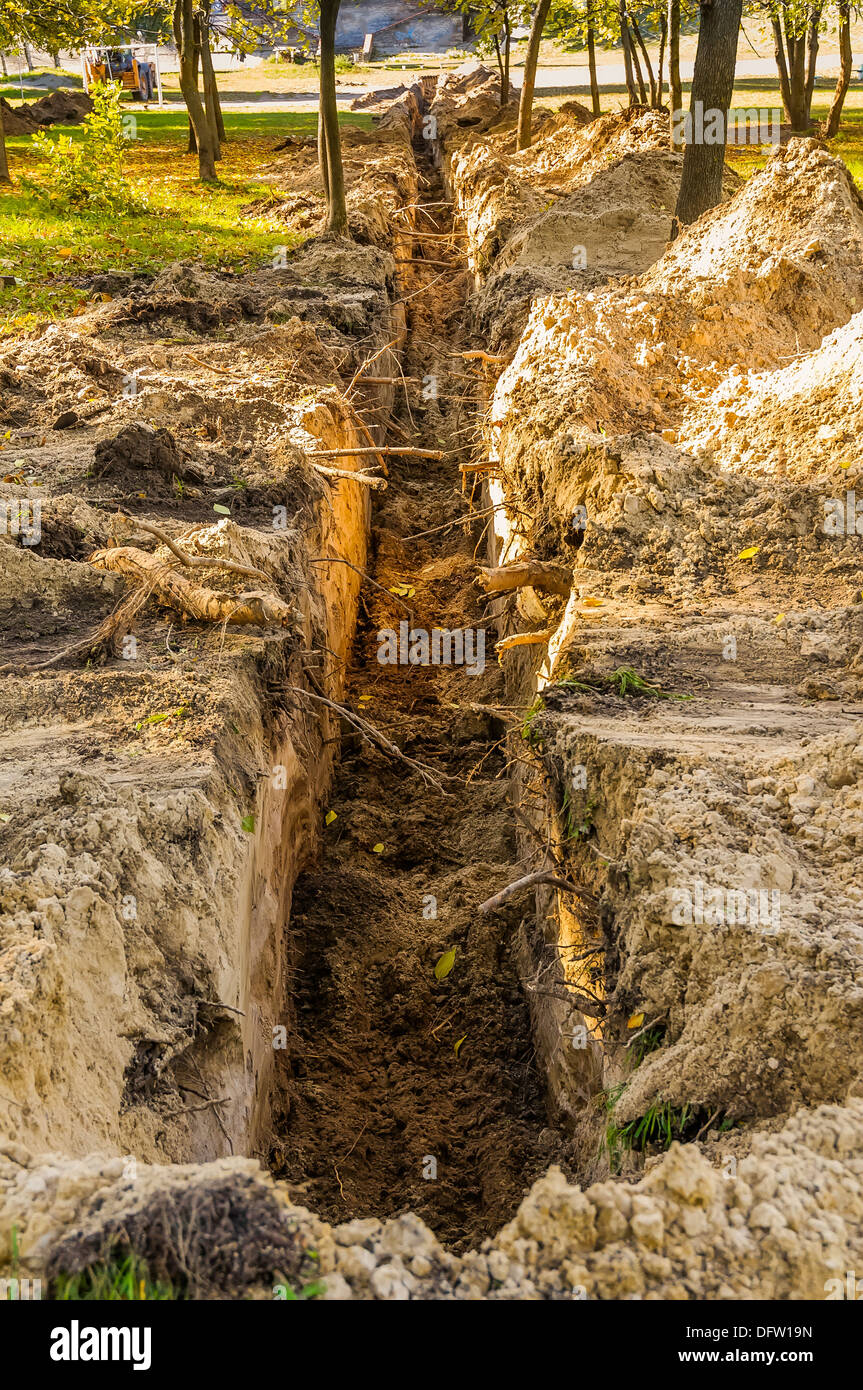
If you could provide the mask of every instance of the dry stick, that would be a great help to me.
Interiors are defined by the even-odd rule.
[[[394,258],[396,264],[405,265],[409,265],[416,268],[425,266],[436,269],[441,268],[451,270],[458,268],[452,263],[424,258]]]
[[[363,375],[366,369],[370,366],[386,351],[398,346],[398,337],[391,342],[384,345],[362,363],[357,369],[347,387],[343,395],[348,396],[358,378]]]
[[[382,446],[378,447],[352,447],[313,451],[311,458],[332,458],[352,456],[366,456],[372,454],[379,454],[386,457],[397,456],[408,456],[441,459],[448,453],[456,451],[433,450],[404,446]]]
[[[536,884],[546,884],[564,891],[582,895],[584,890],[570,881],[559,876],[548,870],[537,870],[515,881],[479,906],[478,912],[484,915],[502,906],[519,892]]]
[[[628,1050],[634,1041],[648,1031],[658,1023],[664,1020],[668,1016],[664,1013],[652,1019],[649,1023],[644,1025],[634,1033],[626,1044],[624,1050]],[[598,950],[603,948],[593,948]]]
[[[459,357],[465,360],[478,360],[488,364],[499,365],[508,365],[513,359],[511,354],[507,355],[500,355],[490,354],[482,350],[472,350],[455,354]]]
[[[156,526],[121,513],[120,519],[153,536],[163,544],[185,565],[191,567],[199,567],[222,568],[249,577],[257,578],[272,583],[272,577],[258,568],[218,557],[202,556],[192,556],[185,551],[166,533]]]
[[[187,359],[208,370],[228,376],[235,375],[229,370],[204,361],[191,353],[185,353],[184,355]]]
[[[445,789],[431,769],[406,755],[393,743],[372,723],[338,703],[304,688],[288,685],[286,689],[296,694],[321,703],[344,718],[368,743],[379,748],[384,753],[404,763],[414,771],[418,772],[425,782],[445,794]],[[441,774],[449,780],[457,780],[446,774]]]
[[[487,593],[507,592],[524,587],[532,587],[565,597],[569,595],[572,584],[572,575],[569,567],[557,563],[532,560],[495,568],[481,568],[479,581]]]
[[[484,472],[492,472],[499,468],[499,463],[487,460],[475,463],[458,465],[462,474],[476,474]]]
[[[383,490],[387,488],[388,484],[386,479],[365,472],[327,467],[313,462],[312,467],[323,476],[339,480],[345,479],[360,483],[375,489]]]

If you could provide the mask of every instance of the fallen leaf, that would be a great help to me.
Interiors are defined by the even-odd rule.
[[[6,823],[11,820],[11,813],[0,813],[0,822]]]
[[[229,516],[231,515],[230,508],[222,504],[213,504],[213,510],[217,513]]]
[[[604,600],[588,596],[586,596],[581,599],[585,607],[596,607],[603,606]]]
[[[786,615],[783,613],[779,613],[774,617],[773,622],[778,625],[780,623],[784,620]]]
[[[839,463],[839,467],[846,470],[852,466],[852,460],[848,460],[846,461],[842,461]]]
[[[440,981],[446,978],[451,971],[454,965],[456,956],[456,948],[454,947],[441,955],[434,968],[434,974],[436,979]]]
[[[454,1045],[454,1051],[456,1056],[458,1056],[460,1047],[466,1039],[467,1035],[463,1035]]]
[[[639,1012],[630,1016],[627,1021],[627,1029],[638,1029],[644,1022],[644,1018],[645,1016],[643,1012]]]
[[[244,817],[241,823],[241,827],[245,832],[250,833],[254,832],[255,826],[255,818],[254,814],[249,814]]]
[[[737,558],[741,560],[753,558],[759,551],[759,546],[755,546],[744,549],[740,552]]]
[[[337,813],[332,810],[327,812],[325,819],[325,824],[328,826],[332,824],[337,818]]]
[[[385,847],[382,842],[377,842],[372,848],[372,852],[378,854],[383,853]]]

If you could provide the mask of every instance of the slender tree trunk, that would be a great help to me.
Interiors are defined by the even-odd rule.
[[[5,53],[0,53],[0,65],[2,65],[2,74],[4,78],[8,78],[8,71]]]
[[[221,158],[221,142],[225,139],[223,118],[219,98],[216,78],[210,46],[208,24],[209,6],[205,6],[198,25],[205,108],[210,124],[216,148],[216,159]]]
[[[193,61],[193,67],[194,83],[197,90],[199,86],[199,66],[200,52],[197,44],[194,44]],[[187,153],[197,153],[197,143],[194,129],[190,118],[188,126],[188,138]]]
[[[628,15],[626,19],[627,35],[630,48],[632,64],[635,77],[638,85],[639,99],[639,104],[647,106],[647,93],[638,56],[638,51],[630,30],[629,30]]]
[[[3,118],[3,114],[2,105],[0,105],[0,184],[11,184],[11,178],[8,163],[8,159]]]
[[[670,131],[673,132],[675,112],[682,110],[682,89],[679,60],[680,30],[680,0],[668,0],[669,83]],[[670,142],[674,143],[672,133]]]
[[[33,62],[31,46],[28,42],[23,42],[23,51],[29,72],[34,70],[34,62]]]
[[[792,99],[788,65],[786,57],[782,27],[778,18],[772,18],[772,27],[774,38],[774,54],[780,81],[780,88],[786,119],[790,122],[792,118]]]
[[[505,102],[502,97],[502,105],[508,104],[510,97],[510,77],[511,55],[511,24],[508,13],[504,13],[504,32],[505,36],[504,45],[504,85],[506,93],[506,97]]]
[[[839,0],[839,19],[840,71],[834,95],[823,134],[825,139],[834,138],[839,130],[845,97],[851,80],[853,59],[852,54],[850,19],[850,0]]]
[[[498,35],[495,32],[493,39],[500,80],[500,106],[503,107],[506,103],[504,70],[503,57]]]
[[[817,57],[819,49],[819,29],[821,17],[821,6],[812,9],[810,13],[807,38],[807,68],[805,90],[805,113],[807,130],[811,125],[811,105],[816,75]]]
[[[198,152],[199,176],[202,182],[217,182],[215,166],[216,147],[211,128],[198,89],[195,64],[195,29],[194,0],[175,0],[173,20],[174,34],[179,60],[179,77],[181,91],[195,138]]]
[[[536,73],[543,30],[549,12],[551,0],[538,0],[537,9],[534,11],[526,55],[522,90],[520,99],[517,130],[517,151],[529,148],[531,144],[532,109],[534,94]]]
[[[656,95],[656,84],[653,70],[649,55],[638,25],[634,17],[631,20],[632,28],[636,38],[637,43],[641,50],[644,60],[649,82],[651,97],[651,107],[655,108],[657,104]]]
[[[802,133],[808,129],[805,106],[806,58],[806,50],[805,39],[801,36],[795,37],[786,30],[786,39],[789,55],[789,80],[791,96],[791,108],[789,114],[792,128],[795,132]]]
[[[595,44],[594,14],[592,1],[588,0],[587,13],[587,28],[586,33],[592,108],[594,118],[598,118],[601,113],[600,96],[597,73]]]
[[[657,107],[661,108],[663,104],[664,76],[663,70],[668,28],[667,14],[663,11],[660,18],[660,26],[661,30],[657,79]]]
[[[629,96],[629,106],[638,105],[638,93],[635,87],[632,61],[631,40],[626,19],[626,10],[625,6],[626,0],[619,0],[618,15],[622,49],[624,57],[625,80]]]
[[[340,235],[348,235],[348,225],[343,164],[341,152],[336,95],[335,56],[335,36],[340,0],[321,0],[320,19],[321,52],[320,57],[320,105],[321,121],[325,136],[327,175],[327,216],[326,231]]]
[[[681,184],[675,215],[675,232],[681,224],[691,223],[721,201],[727,130],[727,116],[733,93],[737,46],[742,10],[742,0],[713,0],[710,5],[701,4],[699,33],[691,95],[691,110],[694,116],[697,102],[701,102],[703,113],[718,110],[723,114],[721,141],[714,144],[695,141],[695,119],[685,148]]]
[[[60,55],[59,51],[51,51],[51,56],[53,65],[56,70],[60,70]]]

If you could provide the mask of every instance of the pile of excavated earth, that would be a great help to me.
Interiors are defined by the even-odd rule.
[[[248,276],[171,265],[156,278],[93,284],[93,306],[77,318],[2,345],[0,603],[7,638],[0,706],[0,1268],[46,1280],[131,1251],[190,1296],[273,1298],[310,1288],[323,1299],[819,1298],[863,1258],[863,898],[854,866],[863,842],[863,618],[859,570],[863,203],[843,163],[815,140],[791,140],[745,183],[729,170],[721,204],[670,241],[681,163],[656,112],[538,114],[532,149],[514,152],[514,108],[501,109],[495,77],[479,68],[397,96],[372,132],[345,133],[353,241],[313,236]],[[378,633],[401,624],[486,632],[487,668],[381,667]],[[312,147],[274,154],[272,196],[291,234],[313,232],[322,206]]]

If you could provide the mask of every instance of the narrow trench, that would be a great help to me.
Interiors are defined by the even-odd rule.
[[[443,791],[403,764],[388,761],[356,736],[344,735],[320,863],[297,883],[291,916],[292,1037],[278,1076],[271,1169],[289,1181],[302,1202],[331,1222],[414,1211],[452,1248],[464,1248],[510,1219],[528,1187],[547,1165],[557,1136],[547,1128],[543,1083],[535,1063],[528,1009],[519,983],[513,929],[496,916],[480,917],[475,908],[517,874],[500,726],[480,707],[500,700],[503,690],[490,631],[485,630],[485,669],[476,646],[472,665],[382,665],[377,634],[409,620],[413,629],[482,629],[482,605],[474,580],[482,522],[439,528],[468,511],[453,455],[440,461],[406,457],[393,462],[390,488],[376,497],[369,567],[377,588],[366,584],[344,700],[393,736],[405,754],[432,769]],[[404,373],[424,383],[392,422],[389,442],[449,450],[468,441],[477,421],[468,370],[461,358],[465,277],[427,268],[410,274],[405,293],[409,318]],[[452,229],[438,174],[418,149],[427,229],[439,235]],[[459,265],[458,252],[436,238],[427,256]],[[438,981],[434,965],[454,948],[453,969]],[[389,590],[401,584],[416,591],[399,601]]]

